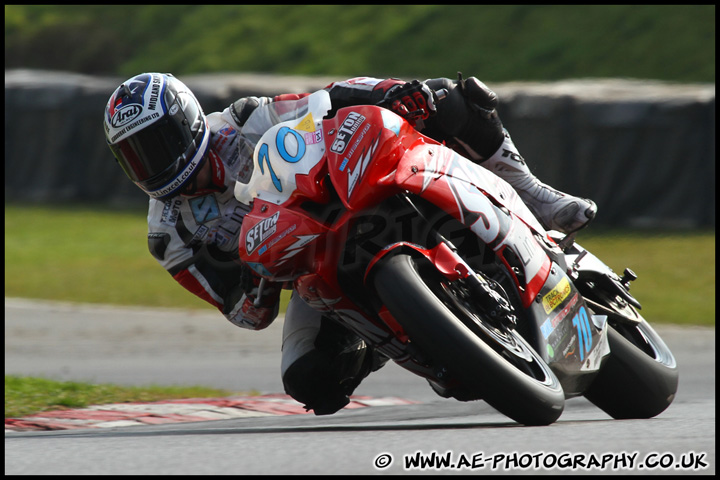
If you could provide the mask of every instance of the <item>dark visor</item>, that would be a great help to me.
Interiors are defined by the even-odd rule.
[[[131,180],[142,183],[150,181],[170,167],[175,167],[177,161],[186,154],[189,146],[194,147],[193,137],[187,124],[183,124],[184,115],[167,116],[110,147],[121,166]]]

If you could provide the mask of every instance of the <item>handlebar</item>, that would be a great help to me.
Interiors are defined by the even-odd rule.
[[[444,100],[447,96],[449,92],[446,88],[443,88],[433,92],[435,94],[436,100],[436,101],[440,101]]]

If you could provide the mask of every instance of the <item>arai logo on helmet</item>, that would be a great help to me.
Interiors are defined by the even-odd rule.
[[[142,114],[143,110],[142,105],[136,104],[131,104],[124,106],[117,110],[111,120],[112,127],[119,128],[125,125],[135,119]]]

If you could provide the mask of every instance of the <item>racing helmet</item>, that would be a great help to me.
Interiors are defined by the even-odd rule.
[[[111,96],[105,109],[104,126],[106,140],[117,161],[128,177],[151,197],[157,199],[171,198],[181,192],[185,184],[199,171],[208,149],[210,131],[207,120],[199,103],[188,87],[170,74],[144,73],[131,78],[119,86]]]

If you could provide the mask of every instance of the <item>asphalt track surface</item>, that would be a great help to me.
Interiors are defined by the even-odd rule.
[[[331,416],[297,415],[255,417],[161,425],[34,432],[5,432],[5,475],[123,475],[352,474],[679,474],[715,474],[715,328],[656,326],[680,364],[680,386],[676,401],[655,419],[615,421],[582,398],[569,400],[559,421],[548,427],[521,427],[482,402],[461,402],[439,398],[422,380],[391,364],[369,377],[355,394],[372,397],[400,397],[417,403],[406,405],[348,409]],[[112,308],[5,299],[5,373],[44,376],[56,379],[125,384],[204,385],[239,391],[257,390],[266,394],[283,393],[278,371],[282,318],[261,333],[237,329],[213,311],[199,312]]]

